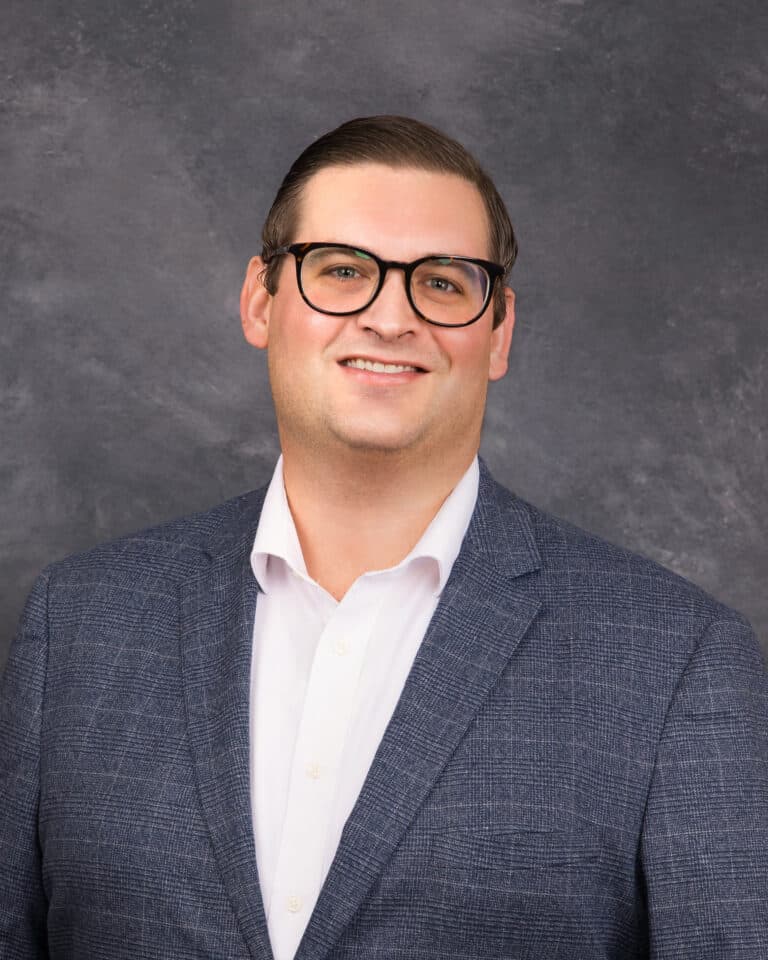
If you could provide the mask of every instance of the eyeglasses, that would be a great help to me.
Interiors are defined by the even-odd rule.
[[[297,282],[301,296],[310,307],[320,312],[336,316],[346,316],[361,312],[371,305],[381,291],[388,270],[394,268],[403,270],[407,297],[410,305],[419,317],[432,324],[445,327],[463,327],[475,322],[488,307],[496,281],[506,272],[501,265],[484,260],[460,256],[438,255],[426,256],[410,262],[386,261],[368,251],[352,246],[321,242],[284,245],[264,260],[268,263],[275,257],[290,253],[295,257]]]

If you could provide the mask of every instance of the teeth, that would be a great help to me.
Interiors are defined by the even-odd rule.
[[[345,365],[360,369],[380,373],[389,373],[416,372],[417,368],[413,366],[393,364],[387,364],[356,358],[343,361]]]

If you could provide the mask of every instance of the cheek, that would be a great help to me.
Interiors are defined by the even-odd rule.
[[[272,388],[280,393],[283,399],[291,398],[294,403],[317,403],[321,392],[333,381],[333,344],[338,331],[338,319],[324,316],[306,308],[302,311],[297,308],[278,316],[271,332],[268,353],[268,364]]]
[[[474,331],[471,327],[453,331],[445,331],[454,338],[450,340],[444,336],[441,341],[441,346],[449,358],[452,372],[469,382],[477,381],[483,385],[487,382],[489,366],[489,346],[487,337],[476,335],[482,331]]]
[[[335,340],[343,327],[345,318],[332,317],[315,311],[308,307],[298,296],[282,306],[275,317],[276,323],[272,334],[277,340],[284,355],[291,355],[304,358],[304,362],[321,357],[324,352]]]

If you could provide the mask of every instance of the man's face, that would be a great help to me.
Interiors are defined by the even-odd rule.
[[[428,323],[415,314],[407,301],[403,271],[390,269],[378,298],[366,310],[348,317],[327,316],[306,305],[299,292],[293,255],[285,255],[274,297],[267,294],[259,278],[263,265],[259,257],[251,261],[242,296],[243,324],[247,339],[256,346],[268,348],[268,365],[283,452],[291,449],[380,451],[438,458],[461,450],[467,460],[478,448],[488,382],[505,375],[513,322],[513,297],[509,290],[507,318],[492,331],[492,302],[477,322],[462,328],[441,328]],[[324,168],[307,182],[301,200],[295,242],[328,241],[366,249],[387,260],[408,261],[430,254],[450,254],[490,259],[488,223],[482,198],[474,185],[457,176],[374,164]],[[418,372],[394,373],[369,372],[346,364],[354,358],[418,367]]]

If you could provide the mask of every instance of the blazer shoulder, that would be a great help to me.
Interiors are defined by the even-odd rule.
[[[42,575],[52,584],[89,582],[95,580],[117,583],[150,577],[177,583],[191,576],[214,555],[222,551],[233,538],[255,533],[266,488],[261,488],[232,498],[209,509],[169,520],[70,555],[47,566]]]
[[[599,622],[619,619],[623,622],[642,624],[645,629],[656,627],[663,631],[701,632],[708,624],[719,620],[734,621],[749,628],[749,623],[739,612],[722,603],[701,587],[653,559],[609,541],[545,511],[505,490],[517,514],[523,513],[527,518],[541,558],[540,580],[550,605],[560,610],[578,610]]]

